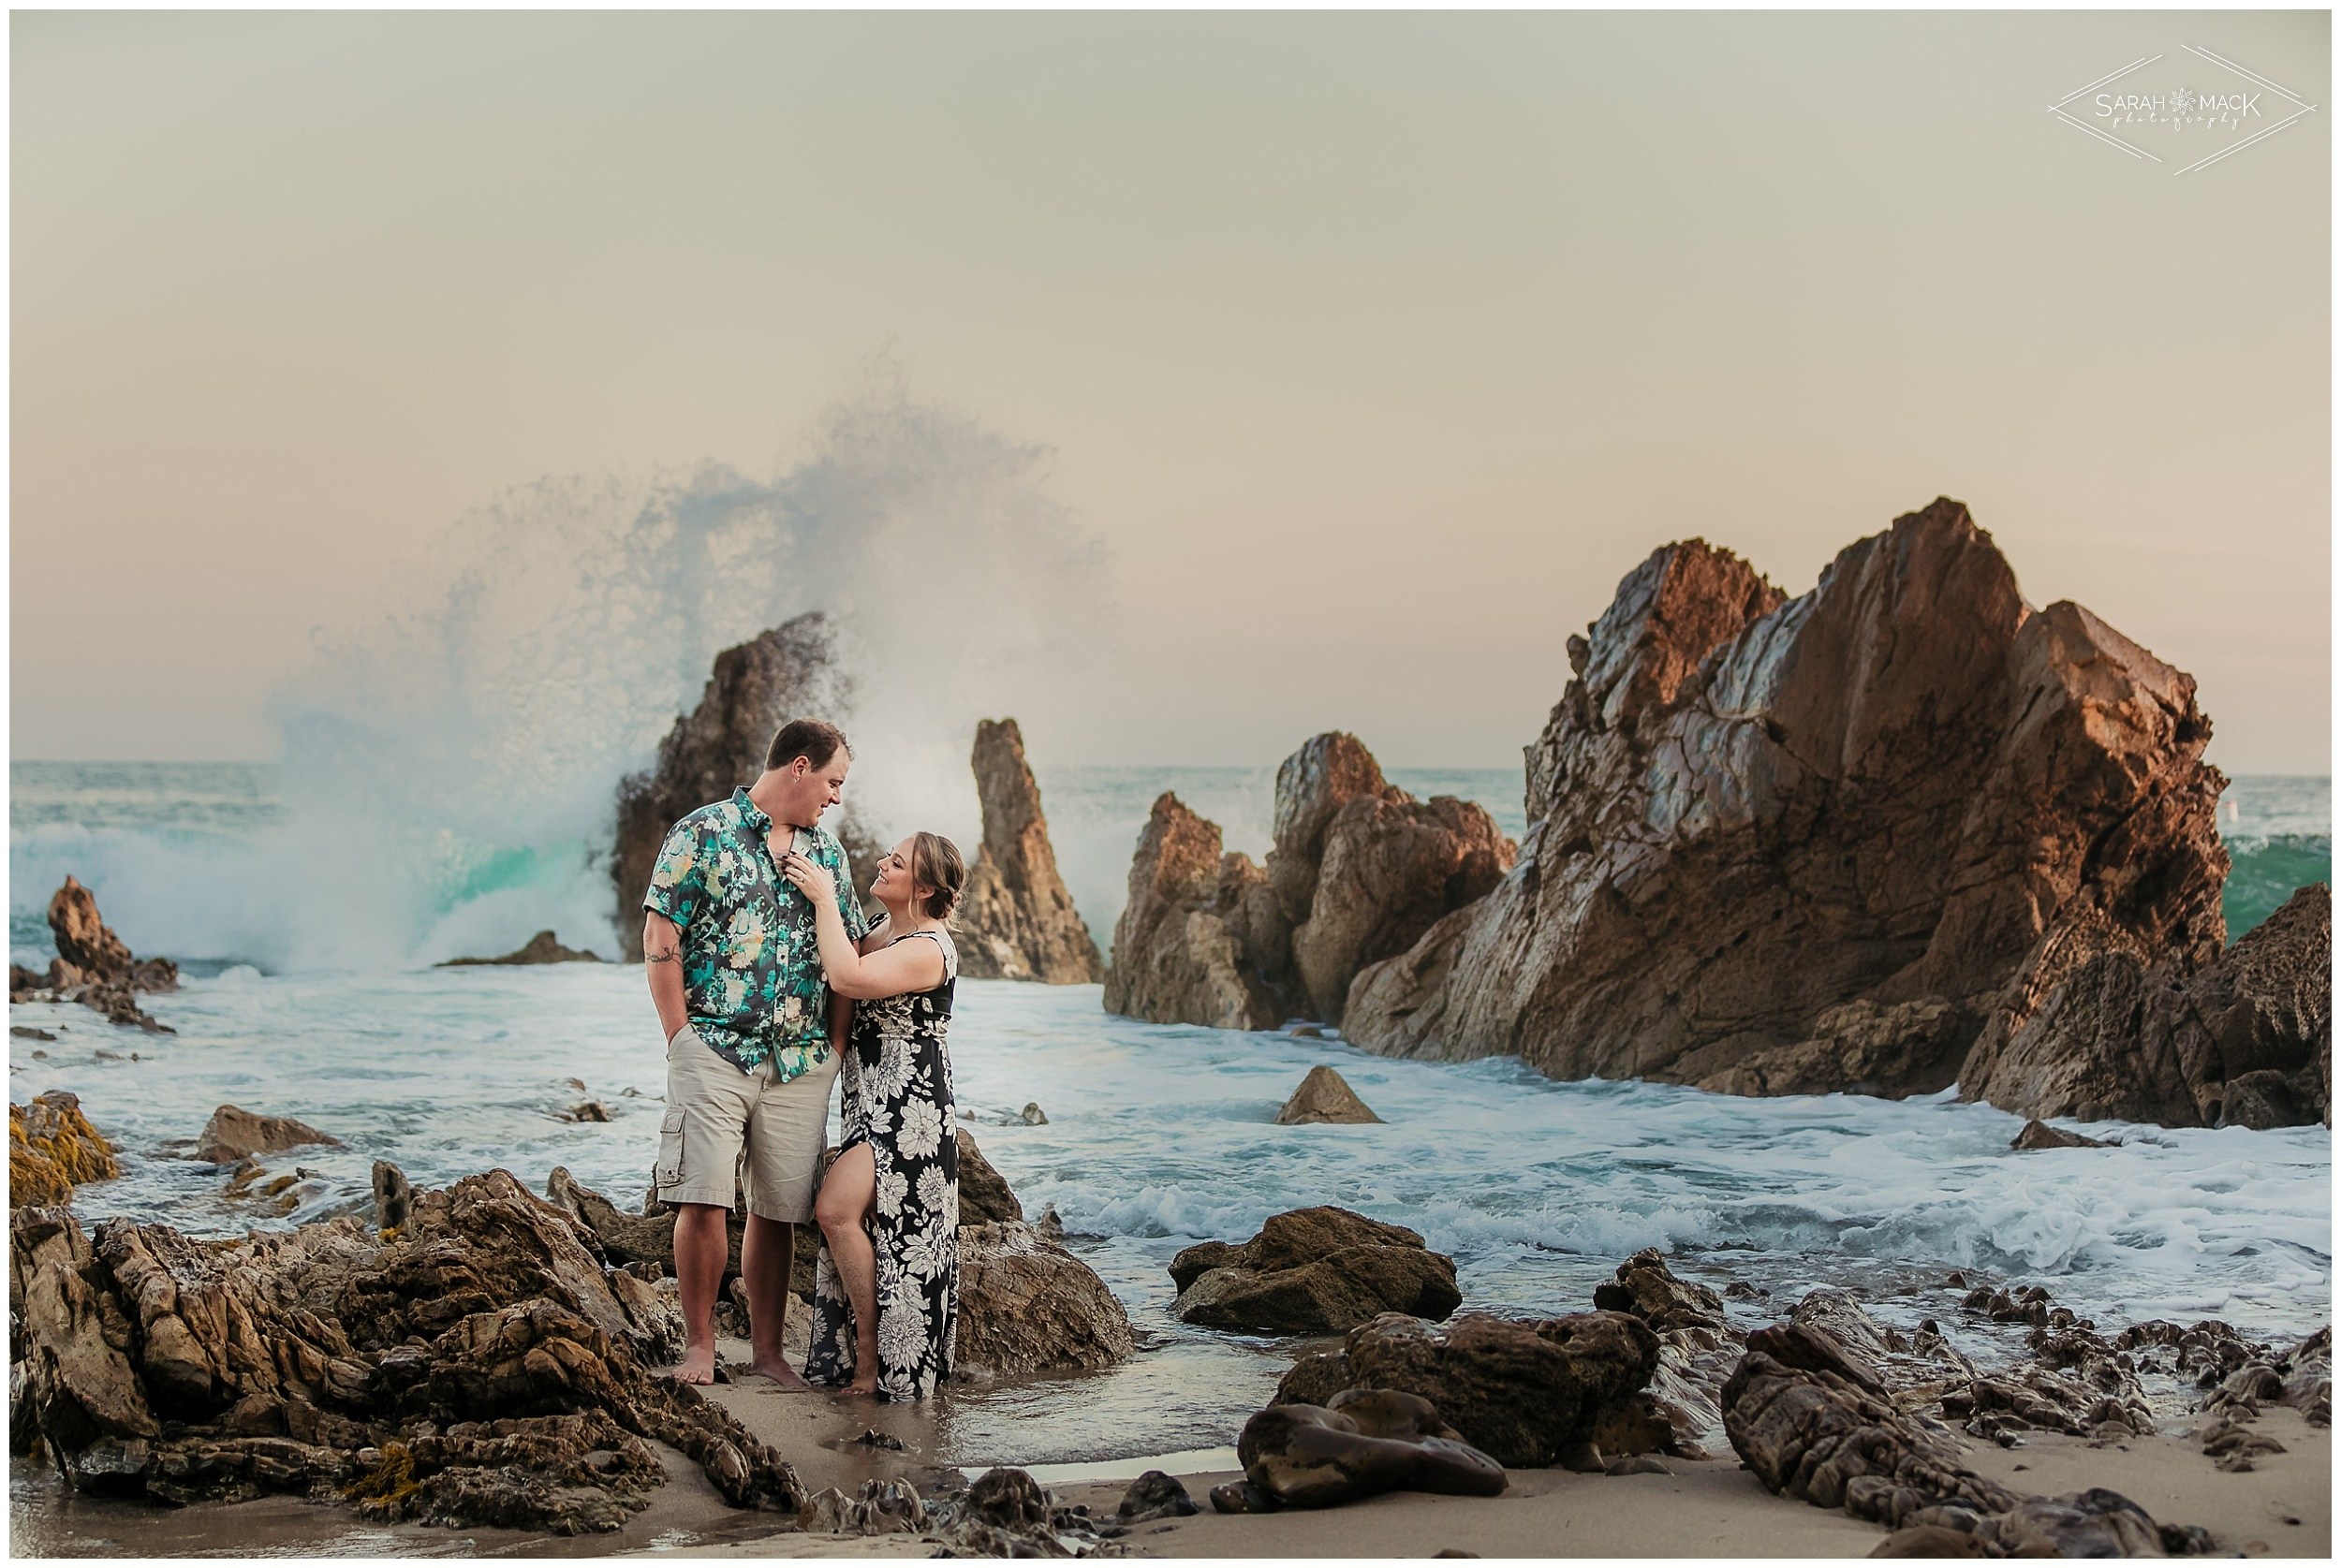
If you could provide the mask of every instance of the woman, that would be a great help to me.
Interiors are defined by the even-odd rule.
[[[957,1313],[958,1163],[953,1097],[946,1041],[958,963],[946,921],[965,882],[964,863],[950,840],[923,831],[903,841],[881,859],[870,891],[887,911],[857,947],[847,934],[828,871],[802,855],[789,854],[780,870],[815,904],[820,958],[831,989],[857,1002],[842,1068],[842,1142],[815,1203],[815,1218],[825,1238],[817,1273],[813,1334],[804,1370],[808,1381],[896,1400],[930,1396],[950,1370]]]

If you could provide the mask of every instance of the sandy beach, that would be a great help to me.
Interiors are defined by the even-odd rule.
[[[1865,1557],[1886,1532],[1840,1513],[1774,1496],[1729,1453],[1709,1461],[1665,1460],[1671,1474],[1583,1475],[1560,1470],[1511,1470],[1508,1491],[1494,1500],[1393,1493],[1340,1508],[1266,1515],[1218,1515],[1204,1501],[1211,1487],[1242,1477],[1238,1470],[1191,1472],[1178,1477],[1203,1509],[1196,1517],[1138,1525],[1122,1543],[1140,1554],[1165,1557],[1426,1557],[1451,1550],[1491,1557]],[[1966,1459],[1979,1473],[2023,1489],[2054,1496],[2102,1486],[2124,1493],[2160,1519],[2203,1526],[2219,1554],[2326,1557],[2332,1549],[2331,1431],[2280,1407],[2264,1414],[2257,1429],[2286,1445],[2246,1473],[2221,1473],[2187,1438],[2191,1426],[2110,1444],[2040,1432],[2011,1449],[1966,1441]],[[753,1430],[793,1453],[826,1456],[869,1413],[744,1385],[717,1391],[723,1404]],[[922,1557],[934,1548],[914,1536],[850,1537],[791,1532],[646,1549],[693,1555]],[[915,1458],[859,1449],[855,1457],[799,1461],[808,1483],[855,1486],[864,1474],[916,1473]],[[1120,1479],[1054,1485],[1059,1501],[1110,1517],[1127,1485]],[[1097,1466],[1123,1476],[1137,1466]]]

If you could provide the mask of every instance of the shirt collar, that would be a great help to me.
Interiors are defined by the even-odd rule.
[[[745,786],[736,786],[732,800],[742,813],[745,826],[760,833],[769,833],[774,826],[772,818],[753,802]]]

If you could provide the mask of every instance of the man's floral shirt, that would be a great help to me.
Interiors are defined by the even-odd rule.
[[[695,810],[674,826],[663,843],[642,904],[679,927],[688,1010],[693,1026],[708,1046],[744,1072],[773,1058],[778,1078],[785,1082],[828,1061],[828,993],[818,954],[813,907],[804,895],[780,876],[766,838],[774,825],[742,787],[729,799]],[[797,848],[826,868],[836,882],[838,902],[848,936],[858,940],[866,929],[846,854],[834,836],[818,827],[798,830]]]

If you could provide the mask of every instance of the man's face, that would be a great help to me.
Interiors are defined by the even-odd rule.
[[[842,745],[828,761],[817,766],[800,756],[787,767],[787,820],[797,826],[814,826],[828,807],[840,803],[851,758]]]

